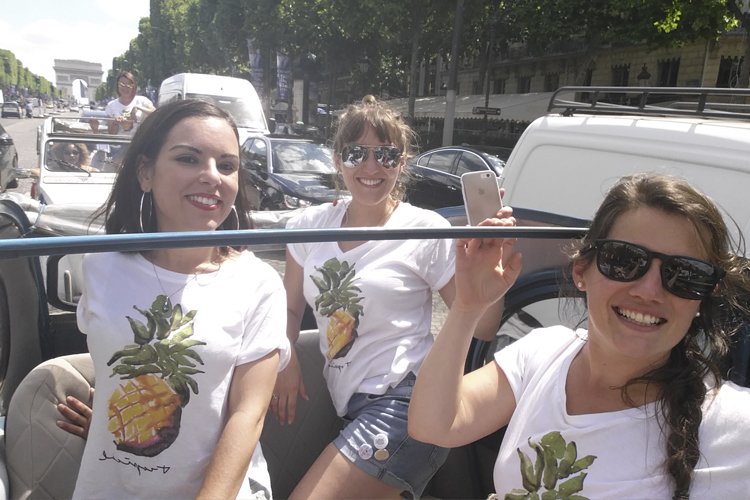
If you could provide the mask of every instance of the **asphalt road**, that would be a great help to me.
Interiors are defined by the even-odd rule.
[[[31,168],[37,166],[38,158],[36,148],[37,128],[43,124],[43,118],[0,118],[0,122],[8,133],[13,139],[17,150],[19,161],[19,167],[24,168]],[[28,194],[32,183],[31,179],[19,179],[19,187],[9,190]]]
[[[30,168],[38,166],[38,156],[36,151],[37,129],[43,122],[42,118],[19,119],[15,118],[1,118],[0,122],[14,140],[19,158],[19,167],[24,168]],[[447,310],[439,294],[435,293],[433,297],[433,309],[432,330],[433,334],[437,334],[444,320]],[[282,252],[265,252],[257,255],[267,262],[283,276],[285,266],[284,261],[284,256]],[[19,179],[19,187],[9,190],[29,195],[32,179]],[[66,113],[67,116],[76,116],[72,113]]]

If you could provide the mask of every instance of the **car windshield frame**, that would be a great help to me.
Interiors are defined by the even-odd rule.
[[[231,96],[221,96],[205,94],[187,93],[185,99],[197,99],[211,102],[230,114],[238,127],[259,130],[265,130],[265,125],[264,117],[258,112],[261,109],[253,99]]]

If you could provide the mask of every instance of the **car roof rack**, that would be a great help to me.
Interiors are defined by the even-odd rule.
[[[553,93],[548,106],[548,114],[557,111],[564,116],[570,116],[574,114],[603,114],[679,116],[717,118],[729,118],[737,120],[750,120],[750,89],[691,87],[628,87],[606,86],[568,86],[560,88]]]

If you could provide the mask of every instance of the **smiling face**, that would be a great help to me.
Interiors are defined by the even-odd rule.
[[[699,309],[700,301],[681,298],[667,291],[662,285],[660,271],[661,259],[652,260],[651,265],[644,276],[634,282],[618,282],[609,279],[600,273],[594,260],[587,264],[580,260],[574,265],[573,276],[586,292],[589,315],[589,343],[597,349],[617,358],[624,357],[646,366],[664,363],[671,350],[686,334]],[[605,238],[630,242],[664,254],[687,256],[705,260],[707,258],[695,227],[684,217],[670,214],[655,208],[643,206],[622,213]]]
[[[385,168],[379,165],[372,150],[369,150],[365,161],[353,168],[344,166],[340,154],[336,155],[336,167],[341,173],[345,184],[352,196],[352,203],[370,206],[385,206],[404,166],[402,159],[395,168]],[[370,147],[379,146],[388,146],[392,144],[379,139],[374,130],[368,125],[362,135],[353,143]]]
[[[233,129],[225,120],[212,117],[203,118],[191,117],[180,121],[169,133],[154,162],[140,166],[138,178],[141,189],[152,194],[158,231],[199,231],[214,230],[228,217],[238,191],[239,147]]]
[[[136,82],[125,74],[123,74],[118,78],[116,91],[121,101],[125,101],[130,102],[135,95],[136,91]]]

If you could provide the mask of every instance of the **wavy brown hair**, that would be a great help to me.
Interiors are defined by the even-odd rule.
[[[674,498],[688,498],[694,469],[700,457],[699,429],[702,419],[702,405],[707,395],[706,380],[710,387],[720,388],[727,359],[730,338],[737,326],[736,318],[748,314],[748,305],[745,298],[750,294],[750,268],[747,260],[738,256],[743,245],[741,234],[737,241],[733,241],[721,213],[713,201],[682,179],[660,174],[638,174],[620,179],[608,193],[596,213],[587,234],[574,248],[571,256],[573,261],[591,265],[596,253],[583,251],[597,240],[607,238],[614,224],[622,214],[640,207],[654,208],[669,214],[686,218],[694,227],[709,261],[725,270],[726,274],[712,295],[703,299],[699,307],[700,315],[694,319],[682,341],[675,346],[665,364],[641,376],[628,381],[621,389],[623,400],[631,406],[635,405],[628,392],[629,387],[639,384],[647,384],[659,388],[657,420],[666,436],[667,454],[665,466],[674,483]]]
[[[346,145],[356,142],[363,134],[369,125],[381,141],[390,143],[400,148],[404,154],[402,162],[413,156],[412,144],[416,137],[413,131],[398,112],[379,101],[373,95],[367,95],[362,99],[361,103],[350,105],[339,120],[333,143],[334,154],[340,158],[342,150]],[[395,187],[391,194],[394,199],[400,200],[404,198],[409,180],[407,169],[403,168]],[[337,190],[342,186],[337,185]]]

